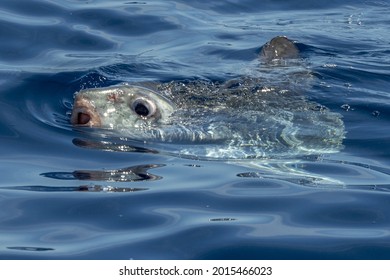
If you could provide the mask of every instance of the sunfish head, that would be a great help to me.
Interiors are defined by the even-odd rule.
[[[175,108],[174,104],[167,99],[156,92],[147,88],[125,84],[103,88],[85,89],[76,93],[70,122],[74,125],[102,128],[128,129],[135,128],[142,128],[154,126],[165,123],[169,116],[174,112]]]

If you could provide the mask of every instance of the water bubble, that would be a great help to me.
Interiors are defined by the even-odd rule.
[[[348,104],[345,104],[341,105],[341,108],[346,111],[349,111],[351,108],[352,107]]]
[[[350,83],[345,83],[344,86],[348,88],[351,88],[352,86],[352,84]]]

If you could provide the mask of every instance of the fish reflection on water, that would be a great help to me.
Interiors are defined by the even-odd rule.
[[[148,165],[138,165],[119,169],[107,170],[76,170],[72,172],[48,172],[40,174],[41,176],[53,179],[67,181],[73,180],[80,181],[90,181],[90,184],[81,184],[77,186],[58,187],[42,186],[22,186],[10,187],[7,189],[20,190],[54,192],[88,191],[89,192],[131,192],[148,190],[150,188],[112,186],[105,183],[115,183],[115,182],[124,183],[143,181],[154,181],[162,179],[162,177],[149,172],[149,169],[164,167],[164,164],[150,164]],[[98,184],[95,182],[104,182],[104,183]]]

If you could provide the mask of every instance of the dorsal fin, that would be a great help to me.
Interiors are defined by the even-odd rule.
[[[265,44],[262,48],[260,55],[263,60],[267,63],[276,60],[291,59],[295,59],[299,58],[299,51],[295,43],[286,37],[282,36],[277,36]]]

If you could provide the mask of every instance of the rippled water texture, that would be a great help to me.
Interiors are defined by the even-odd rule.
[[[386,259],[390,258],[390,195],[390,130],[389,80],[390,76],[388,1],[194,1],[48,1],[38,0],[0,2],[0,171],[0,259]],[[309,101],[329,108],[330,112],[341,115],[345,131],[342,147],[333,153],[241,160],[223,160],[182,156],[175,153],[175,145],[168,150],[163,144],[118,137],[105,130],[75,129],[69,124],[74,92],[87,88],[109,86],[120,82],[221,81],[253,75],[258,64],[257,56],[263,44],[277,35],[285,35],[297,42],[303,60],[313,79],[303,93]],[[275,86],[285,76],[274,70],[264,80]]]

